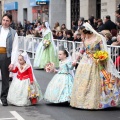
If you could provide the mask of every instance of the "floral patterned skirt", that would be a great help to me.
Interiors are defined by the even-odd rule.
[[[16,76],[11,83],[8,94],[7,99],[10,104],[17,106],[27,106],[31,105],[30,99],[28,97],[28,87],[30,84],[30,79],[19,80]],[[34,84],[36,85],[37,93],[39,93],[39,96],[38,101],[40,101],[43,97],[42,98],[42,93],[39,86],[37,82],[35,80]]]
[[[73,78],[71,74],[62,74],[58,73],[60,74],[56,74],[52,79],[48,85],[44,96],[44,99],[49,102],[54,103],[60,103],[70,101],[71,94],[73,85]]]
[[[80,62],[79,66],[78,66],[74,80],[72,94],[70,104],[73,107],[85,109],[103,109],[105,108],[117,106],[119,101],[120,91],[120,84],[119,79],[118,79],[114,77],[106,71],[100,71],[98,66],[93,62],[91,58],[87,58],[87,56],[84,56]],[[109,78],[109,81],[108,79],[105,75],[104,72],[106,72],[106,73]]]

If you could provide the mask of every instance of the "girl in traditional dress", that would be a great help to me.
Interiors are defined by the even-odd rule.
[[[55,70],[53,71],[58,73],[52,78],[52,79],[48,85],[44,96],[44,99],[49,102],[54,103],[61,103],[65,102],[70,101],[70,99],[73,83],[73,75],[71,71],[73,69],[74,65],[74,63],[72,63],[69,56],[67,51],[66,50],[62,50],[60,51],[59,52],[59,58],[61,61],[60,60],[60,65],[59,70]]]
[[[73,86],[72,94],[70,104],[73,107],[85,109],[102,109],[110,107],[118,106],[119,99],[120,95],[120,77],[110,57],[109,53],[107,49],[106,42],[105,38],[99,34],[93,29],[89,23],[84,23],[82,27],[80,29],[81,35],[84,39],[83,45],[83,49],[80,50],[81,55],[82,59],[81,59],[75,75]],[[100,58],[99,59],[95,59],[95,53],[98,53],[96,52],[104,53],[108,55],[108,58],[104,61],[100,61]],[[103,56],[104,58],[104,55],[100,57],[102,58]]]
[[[57,51],[55,44],[53,40],[53,36],[51,30],[50,30],[48,22],[46,22],[42,24],[43,30],[43,38],[41,42],[39,44],[37,48],[35,57],[34,62],[34,66],[35,68],[39,68],[43,69],[48,62],[52,62],[56,65],[54,66],[57,67],[59,66],[59,63]]]
[[[35,97],[37,101],[35,102],[38,102],[41,98],[42,100],[42,94],[39,86],[37,82],[33,73],[32,65],[31,64],[28,56],[26,52],[24,52],[18,56],[18,62],[14,70],[12,70],[13,73],[17,73],[18,74],[14,77],[10,86],[7,99],[9,103],[17,106],[27,106],[32,104],[32,101],[30,101]],[[32,89],[32,90],[29,89],[33,88]],[[30,93],[33,92],[35,93]],[[32,96],[30,96],[31,94]],[[33,98],[31,97],[33,96]]]

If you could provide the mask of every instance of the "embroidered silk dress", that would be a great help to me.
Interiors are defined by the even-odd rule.
[[[90,56],[98,50],[104,50],[103,45],[103,44],[100,37],[98,36],[94,42],[90,44],[85,43],[85,49],[82,49],[86,52],[83,53],[82,59],[81,59],[75,75],[73,87],[71,99],[70,104],[73,107],[85,109],[103,109],[109,107],[113,107],[118,105],[120,93],[120,83],[119,79],[115,77],[106,71],[108,73],[104,73],[104,71],[101,71],[98,65]],[[103,64],[105,71],[107,67],[105,62],[104,65]],[[87,54],[88,50],[90,54]],[[105,76],[106,75],[108,76]]]
[[[60,67],[57,74],[54,76],[48,85],[44,96],[44,99],[49,102],[54,103],[60,103],[68,101],[70,101],[70,98],[73,85],[73,77],[70,73],[70,70],[74,69],[73,68],[71,62],[63,61],[65,62],[60,62]]]
[[[55,44],[53,40],[52,32],[48,29],[49,30],[44,31],[43,34],[43,38],[41,42],[39,44],[36,50],[36,53],[34,61],[34,66],[33,64],[34,68],[42,68],[43,69],[47,63],[52,62],[55,64],[55,67],[59,67],[59,63],[57,50]],[[45,40],[49,40],[50,42],[50,44],[46,49],[43,44]]]
[[[30,66],[26,64],[24,68],[21,70],[20,66],[18,64],[17,67],[11,72],[16,73],[17,73],[17,74],[16,78],[15,76],[10,86],[7,99],[8,101],[9,102],[14,105],[19,106],[26,106],[31,105],[30,99],[28,97],[28,86],[30,85],[30,81],[34,81],[33,85],[34,83],[36,86],[37,93],[39,93],[39,95],[40,95],[38,99],[40,100],[42,98],[42,94],[39,86],[36,80],[35,82],[33,78],[32,71],[31,66]]]

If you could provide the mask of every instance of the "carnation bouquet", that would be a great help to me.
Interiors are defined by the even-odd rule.
[[[44,49],[45,49],[52,43],[48,40],[44,40],[43,43]]]
[[[54,72],[55,68],[54,63],[47,63],[45,67],[46,72]]]
[[[40,96],[37,91],[35,84],[31,84],[33,85],[29,85],[28,88],[28,97],[30,100],[32,104],[36,104],[37,102],[37,98]]]

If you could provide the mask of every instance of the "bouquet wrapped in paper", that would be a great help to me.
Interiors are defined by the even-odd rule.
[[[28,99],[30,99],[31,103],[32,104],[36,104],[38,100],[39,95],[40,96],[38,92],[37,91],[35,84],[31,84],[33,85],[29,85],[28,88]]]
[[[50,47],[48,46],[52,43],[48,40],[44,40],[43,42],[44,50],[48,47]]]
[[[54,63],[47,63],[45,67],[46,72],[54,72],[55,68]]]

